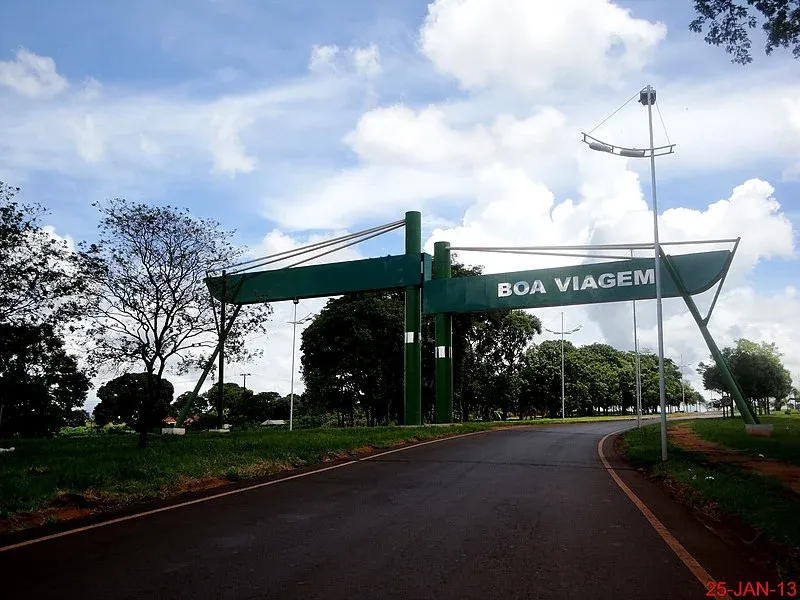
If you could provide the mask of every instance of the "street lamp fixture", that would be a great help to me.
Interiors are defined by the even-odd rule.
[[[562,410],[562,422],[565,421],[565,371],[564,348],[564,336],[574,333],[580,330],[582,326],[580,325],[568,331],[564,331],[564,314],[562,310],[561,315],[561,328],[560,332],[544,328],[548,332],[561,335],[561,388]]]
[[[296,297],[293,301],[294,305],[294,316],[292,321],[286,322],[293,325],[292,347],[291,370],[290,397],[290,408],[289,431],[293,431],[293,415],[294,393],[295,359],[296,337],[296,327],[309,321],[313,318],[314,314],[310,313],[301,319],[297,320],[297,306],[299,301]]]
[[[650,158],[652,206],[653,212],[654,257],[658,342],[658,355],[659,389],[661,421],[661,440],[662,460],[667,460],[666,405],[664,365],[663,319],[662,304],[662,288],[660,264],[661,260],[661,246],[659,241],[658,220],[658,209],[656,189],[655,157],[673,153],[676,144],[658,147],[654,147],[653,122],[652,108],[656,102],[656,91],[649,84],[639,92],[639,102],[648,108],[649,142],[649,148],[642,149],[625,147],[613,145],[583,133],[583,140],[592,150],[604,152],[628,158]]]
[[[243,377],[243,381],[242,388],[245,389],[246,389],[246,378],[249,376],[251,376],[251,373],[242,373],[241,376]]]

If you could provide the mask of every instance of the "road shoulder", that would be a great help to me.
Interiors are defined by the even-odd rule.
[[[678,501],[676,491],[665,482],[657,483],[647,478],[643,471],[628,464],[620,451],[621,432],[608,437],[603,445],[603,452],[611,467],[618,476],[710,575],[718,581],[726,581],[729,589],[736,589],[739,583],[770,582],[773,587],[780,581],[770,562],[770,556],[750,540],[746,539],[748,532],[746,528],[734,526],[730,523],[716,522]]]

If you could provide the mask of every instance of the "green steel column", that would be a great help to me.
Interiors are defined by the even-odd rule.
[[[453,419],[453,367],[452,344],[452,315],[448,313],[440,313],[435,315],[435,339],[436,343],[435,352],[435,386],[436,392],[435,423],[451,423]],[[432,275],[433,279],[446,279],[451,277],[451,265],[450,246],[449,242],[435,242]]]
[[[746,424],[759,424],[757,417],[750,411],[740,386],[729,369],[727,364],[709,330],[692,297],[687,291],[680,275],[669,257],[662,252],[662,257],[690,312],[696,322],[713,357],[725,384],[729,389],[730,393]]]
[[[222,295],[220,303],[219,340],[219,377],[218,381],[219,385],[218,411],[219,429],[223,429],[224,421],[224,347],[226,335],[225,327],[226,319],[226,299],[227,293],[226,284],[227,282],[226,273],[223,269],[222,274]]]
[[[422,370],[421,365],[421,284],[419,285],[406,287],[405,294],[405,362],[404,385],[404,425],[421,425]],[[417,211],[407,211],[405,217],[405,253],[417,256],[420,260],[420,281],[422,280],[421,233],[421,213]]]

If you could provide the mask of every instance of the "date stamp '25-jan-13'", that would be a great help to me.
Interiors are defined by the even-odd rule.
[[[708,581],[706,585],[707,592],[705,597],[716,598],[728,597],[733,598],[800,598],[800,588],[796,582],[792,581],[773,583],[762,581],[740,581],[736,582],[714,581]]]

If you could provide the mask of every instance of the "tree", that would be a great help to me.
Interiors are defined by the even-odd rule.
[[[92,276],[96,275],[99,264],[89,255],[72,251],[67,242],[56,238],[40,225],[39,221],[44,212],[40,206],[19,204],[16,199],[19,189],[0,182],[0,323],[10,323],[18,325],[33,325],[48,324],[55,328],[78,319],[85,314],[88,305],[92,300],[92,291],[89,286]]]
[[[148,406],[147,416],[143,419],[140,413],[142,405],[141,398],[148,394],[148,373],[127,373],[104,384],[98,389],[97,394],[100,401],[94,410],[94,419],[98,426],[103,426],[109,423],[122,424],[144,424],[147,430],[158,426],[168,414],[174,391],[172,383],[165,379],[159,379],[155,381],[156,401]]]
[[[207,394],[198,394],[195,398],[189,415],[195,417],[207,413],[211,410],[211,405]],[[169,415],[177,418],[181,411],[192,396],[192,391],[186,391],[181,394],[170,404]]]
[[[75,410],[80,408],[85,401],[90,384],[89,378],[79,367],[76,359],[65,351],[63,341],[55,334],[51,325],[12,325],[0,322],[0,386],[4,399],[0,407],[0,435],[17,434],[24,436],[49,435],[68,424]]]
[[[781,362],[781,354],[774,343],[763,342],[758,344],[746,339],[737,339],[734,346],[722,348],[721,353],[752,410],[756,407],[763,412],[769,412],[768,398],[784,399],[789,395],[792,389],[791,375]],[[700,363],[697,371],[702,375],[705,388],[720,393],[731,393],[723,379],[717,365]]]
[[[690,30],[701,34],[707,25],[708,31],[704,39],[708,44],[717,46],[724,45],[727,53],[733,56],[732,62],[745,65],[752,62],[750,37],[748,30],[754,29],[761,19],[761,27],[766,35],[765,53],[769,55],[777,48],[791,48],[794,58],[800,58],[800,0],[695,0],[695,9],[698,16],[690,23]]]
[[[319,413],[335,413],[340,424],[354,424],[357,412],[363,411],[369,426],[381,422],[387,423],[401,419],[403,406],[403,304],[401,295],[393,292],[354,294],[330,300],[302,333],[302,373],[306,389],[304,395],[305,401]]]
[[[67,417],[66,420],[66,426],[77,427],[81,426],[85,426],[88,421],[90,421],[91,417],[87,410],[81,409],[73,409]]]
[[[40,206],[19,204],[16,199],[19,189],[0,182],[0,382],[0,431],[16,431],[26,435],[49,433],[63,425],[71,407],[81,405],[89,385],[88,379],[78,366],[77,361],[64,351],[63,332],[74,329],[74,322],[85,313],[92,300],[91,291],[88,284],[98,265],[89,256],[71,251],[66,241],[57,239],[38,223],[44,211]],[[4,419],[12,419],[11,423],[2,423]]]
[[[520,310],[514,310],[505,312],[492,314],[481,330],[482,334],[477,341],[476,350],[482,357],[486,367],[485,372],[489,384],[495,396],[495,405],[499,410],[501,419],[505,420],[511,411],[516,412],[522,385],[519,375],[524,365],[524,356],[534,336],[542,331],[541,321],[536,317]]]
[[[221,232],[213,220],[193,218],[187,211],[168,206],[158,207],[116,199],[96,206],[101,213],[99,242],[88,247],[87,252],[101,261],[103,268],[95,283],[100,300],[91,312],[92,325],[88,332],[94,343],[92,357],[97,365],[120,367],[142,366],[147,375],[146,392],[140,399],[138,430],[140,448],[146,445],[148,425],[157,402],[156,383],[161,379],[169,363],[178,374],[202,362],[201,352],[216,345],[216,316],[204,281],[208,272],[234,262],[245,251],[231,246],[232,232]],[[255,356],[245,348],[245,334],[265,332],[269,305],[252,305],[242,310],[226,339],[225,354],[230,362],[247,360]]]

